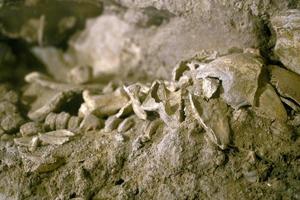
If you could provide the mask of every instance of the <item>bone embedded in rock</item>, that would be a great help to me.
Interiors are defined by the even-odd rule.
[[[255,101],[255,96],[258,86],[259,77],[262,69],[264,65],[262,58],[254,54],[248,53],[237,53],[221,57],[209,63],[205,64],[201,64],[197,69],[197,78],[202,78],[211,77],[220,79],[222,81],[222,85],[224,89],[223,99],[231,106],[236,109],[246,105],[254,105]]]
[[[20,128],[20,132],[22,135],[23,136],[29,136],[38,135],[36,134],[40,133],[44,131],[43,125],[37,122],[30,122],[23,124]]]
[[[162,123],[161,119],[156,119],[152,121],[145,121],[143,128],[144,134],[147,137],[151,138],[156,132],[159,127]]]
[[[72,137],[76,135],[72,132],[67,130],[56,130],[58,131],[53,131],[41,134],[39,134],[39,138],[42,142],[46,144],[57,145],[61,145],[69,141],[71,136]]]
[[[117,129],[117,128],[122,121],[122,120],[114,115],[112,116],[111,116],[105,121],[105,125],[104,130],[106,132],[110,132],[116,129]]]
[[[57,111],[61,108],[61,106],[65,104],[69,101],[74,98],[78,95],[78,91],[74,91],[71,90],[67,91],[57,93],[52,99],[51,99],[40,108],[34,111],[29,112],[28,115],[29,118],[35,121],[42,121],[46,118],[49,113]]]
[[[92,114],[85,116],[82,121],[79,128],[82,130],[87,131],[89,131],[103,128],[104,124],[104,122],[100,119],[94,115]]]
[[[211,100],[208,102],[199,98],[198,99],[190,93],[189,96],[190,103],[192,107],[195,117],[203,127],[206,131],[207,134],[211,141],[223,150],[227,148],[230,143],[230,129],[227,114],[227,105],[223,102],[219,100],[214,100],[216,101]]]
[[[220,81],[219,80],[214,78],[207,77],[203,79],[202,89],[203,91],[203,95],[208,99],[209,99],[215,94],[218,89]]]
[[[132,101],[128,102],[124,107],[122,107],[116,115],[118,118],[125,117],[133,113],[133,110]]]
[[[124,90],[127,94],[131,100],[132,104],[132,107],[135,114],[141,119],[145,120],[147,117],[147,116],[146,112],[142,109],[140,100],[138,94],[139,90],[141,89],[140,86],[137,85],[133,87],[129,87],[123,86]]]
[[[119,125],[117,129],[118,132],[120,133],[125,132],[132,128],[134,126],[135,122],[133,117],[129,117],[125,119],[124,119]]]
[[[129,100],[127,96],[120,90],[122,89],[117,89],[116,91],[107,94],[93,95],[90,91],[86,90],[83,93],[83,98],[89,111],[96,115],[97,116],[101,117],[102,116],[108,116],[112,115],[116,113],[129,102]]]

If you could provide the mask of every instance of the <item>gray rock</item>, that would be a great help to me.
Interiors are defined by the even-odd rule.
[[[300,36],[300,10],[293,9],[295,10],[288,10],[281,14],[272,18],[271,21],[273,27],[276,33],[277,38],[275,47],[274,52],[279,58],[282,63],[289,69],[294,72],[300,74]]]

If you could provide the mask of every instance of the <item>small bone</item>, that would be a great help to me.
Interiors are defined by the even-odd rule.
[[[124,86],[125,87],[123,87],[125,91],[130,98],[132,103],[132,106],[133,110],[137,116],[141,119],[145,120],[147,117],[147,115],[145,111],[141,108],[141,104],[140,100],[138,96],[138,93],[140,89],[140,87],[138,86],[134,88],[132,88]]]
[[[59,93],[55,95],[52,99],[43,106],[40,108],[30,113],[28,113],[28,117],[33,120],[36,121],[43,121],[49,113],[54,112],[59,110],[61,106],[67,102],[71,99],[78,95],[78,91],[74,91],[70,90],[70,91],[59,92]]]
[[[134,122],[135,123],[133,118],[131,117],[124,119],[119,125],[117,131],[120,132],[125,132],[127,131],[134,126]]]
[[[104,130],[106,132],[110,132],[117,128],[119,124],[120,124],[122,120],[119,118],[115,116],[111,116],[105,121],[105,125]]]
[[[69,138],[75,135],[73,132],[66,130],[56,130],[58,131],[53,131],[42,134],[39,134],[39,139],[43,142],[47,144],[57,145],[61,145],[69,141],[70,140]]]

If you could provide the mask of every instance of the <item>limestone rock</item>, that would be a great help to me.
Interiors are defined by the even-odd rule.
[[[293,9],[295,10],[288,10],[281,14],[272,18],[271,21],[273,27],[276,33],[277,38],[275,47],[274,52],[279,58],[282,63],[289,69],[294,72],[300,75],[300,17],[300,10]]]
[[[83,65],[88,65],[94,67],[94,76],[97,77],[105,75],[116,74],[121,67],[125,67],[126,64],[129,67],[135,67],[140,60],[140,51],[138,46],[133,43],[134,42],[129,40],[132,33],[135,29],[126,22],[118,17],[111,15],[104,15],[97,18],[88,21],[85,30],[79,34],[70,41],[70,47],[75,54],[79,58],[78,62]]]
[[[281,101],[281,100],[276,93],[273,87],[269,84],[267,84],[263,89],[262,87],[262,91],[259,97],[258,98],[258,110],[257,108],[258,113],[267,118],[274,119],[284,121],[288,120],[287,119],[287,113]]]
[[[300,105],[300,89],[299,91],[300,85],[300,75],[277,66],[269,66],[269,68],[271,76],[271,83],[277,90],[281,96],[291,99],[299,105]]]

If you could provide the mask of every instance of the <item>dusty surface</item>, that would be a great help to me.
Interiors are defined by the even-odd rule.
[[[87,1],[63,0],[55,2],[44,0],[28,0],[24,1],[0,1],[0,185],[0,199],[75,199],[282,199],[300,199],[300,108],[299,41],[299,1],[224,1],[192,0],[160,1],[130,0],[106,1]],[[53,10],[57,11],[57,15],[53,16]]]

